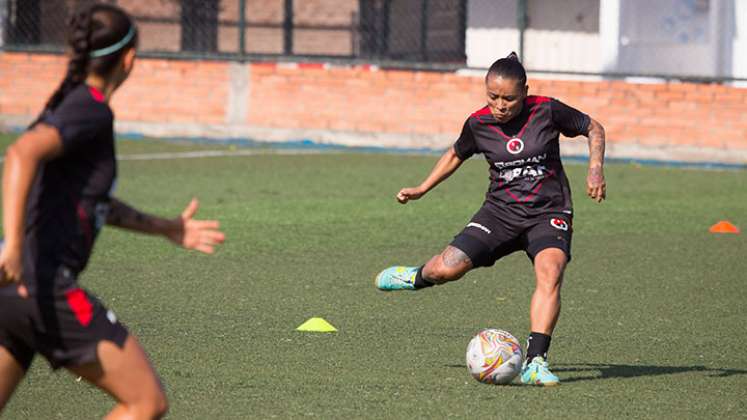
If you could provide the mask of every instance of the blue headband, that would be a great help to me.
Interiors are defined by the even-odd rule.
[[[121,49],[131,41],[135,34],[135,26],[131,25],[129,30],[127,34],[118,42],[108,47],[92,51],[89,55],[92,58],[96,58],[108,55],[113,53]]]

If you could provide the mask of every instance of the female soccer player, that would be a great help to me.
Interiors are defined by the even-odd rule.
[[[472,268],[492,266],[499,258],[522,249],[533,262],[536,279],[536,287],[530,305],[531,332],[528,341],[527,355],[521,374],[522,383],[547,386],[559,384],[559,380],[549,369],[547,358],[551,337],[560,313],[560,291],[564,270],[571,257],[572,217],[571,191],[559,156],[559,133],[571,137],[583,135],[588,137],[590,154],[586,193],[599,203],[606,197],[606,186],[603,174],[605,136],[603,127],[589,116],[554,99],[537,96],[527,96],[526,73],[516,54],[512,54],[491,65],[486,77],[487,105],[471,115],[464,124],[462,132],[455,144],[445,152],[429,175],[418,187],[401,189],[395,198],[403,204],[420,198],[457,170],[464,160],[477,153],[483,153],[488,163],[491,183],[482,207],[445,250],[420,267],[395,266],[382,271],[376,278],[376,286],[383,290],[415,290],[457,280]]]
[[[113,115],[108,103],[112,95],[130,74],[134,64],[137,33],[135,25],[125,12],[111,5],[98,4],[79,10],[70,21],[70,60],[65,78],[49,100],[36,122],[7,150],[3,178],[3,223],[5,238],[0,257],[0,411],[24,375],[37,352],[43,355],[54,368],[64,367],[110,394],[118,402],[107,418],[148,419],[161,417],[167,411],[167,403],[161,383],[140,344],[99,300],[77,285],[77,277],[86,265],[98,233],[104,223],[140,232],[161,235],[181,246],[210,254],[225,238],[216,221],[193,220],[198,204],[194,199],[178,218],[166,219],[144,214],[112,196],[116,178]]]

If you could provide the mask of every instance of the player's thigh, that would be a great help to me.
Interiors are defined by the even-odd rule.
[[[33,304],[28,300],[15,295],[0,294],[0,410],[5,405],[30,366],[36,352],[33,348],[33,331],[32,324],[29,320],[29,311]]]
[[[5,405],[24,376],[26,371],[24,368],[8,350],[4,347],[0,345],[0,410],[1,412]]]
[[[127,404],[135,404],[145,401],[165,404],[165,398],[162,385],[151,363],[142,347],[134,336],[130,334],[121,348],[111,341],[101,341],[98,345],[98,361],[78,366],[71,366],[67,369],[108,393],[119,402]]]
[[[461,232],[451,241],[450,246],[464,252],[469,258],[471,262],[471,267],[488,267],[494,265],[497,260],[511,253],[521,249],[518,239],[521,231],[521,227],[499,213],[490,204],[485,203],[475,214]]]
[[[573,231],[572,228],[572,220],[570,216],[563,214],[542,216],[532,221],[532,225],[522,234],[522,239],[525,251],[537,268],[537,257],[546,249],[559,249],[565,256],[566,263],[571,261],[571,247]],[[548,259],[557,254],[552,253]]]

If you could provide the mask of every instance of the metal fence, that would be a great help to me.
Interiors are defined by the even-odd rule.
[[[747,38],[743,34],[747,26],[747,0],[630,0],[604,3],[600,0],[564,0],[560,8],[558,0],[107,0],[122,7],[135,17],[140,31],[140,53],[145,56],[196,59],[326,61],[348,63],[374,63],[382,66],[442,70],[452,70],[466,67],[485,69],[497,58],[515,49],[529,71],[613,78],[636,76],[704,81],[747,81]],[[60,52],[64,49],[65,22],[72,11],[88,0],[0,0],[0,46],[7,50]],[[610,5],[617,5],[611,19]]]
[[[466,0],[110,0],[133,15],[140,30],[140,51],[147,56],[168,56],[202,59],[206,58],[249,59],[289,57],[293,59],[316,58],[397,62],[463,66],[465,62]],[[4,49],[63,51],[67,16],[87,0],[0,0],[0,7],[5,3]]]

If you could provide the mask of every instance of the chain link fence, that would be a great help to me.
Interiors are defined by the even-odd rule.
[[[136,19],[140,33],[140,50],[144,55],[201,58],[251,59],[264,57],[329,58],[333,59],[379,61],[465,65],[466,0],[110,0],[127,11]],[[86,0],[0,0],[6,15],[4,30],[5,48],[26,50],[61,51],[64,47],[66,17]]]
[[[556,0],[107,0],[127,10],[136,19],[140,32],[140,54],[151,57],[244,60],[300,60],[369,63],[392,67],[451,70],[467,67],[485,69],[497,58],[517,50],[528,71],[616,78],[639,76],[661,78],[687,78],[706,81],[747,80],[747,38],[743,34],[747,24],[747,0],[629,0],[617,3],[594,0],[563,0],[561,8]],[[7,50],[58,52],[63,51],[67,18],[74,9],[91,0],[0,0],[0,46]]]

